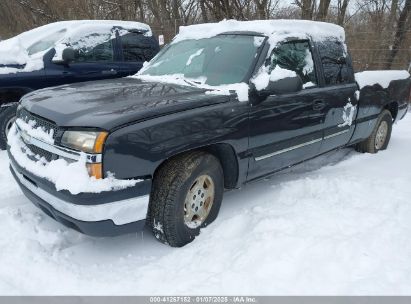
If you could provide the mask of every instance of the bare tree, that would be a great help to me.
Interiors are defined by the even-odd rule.
[[[323,21],[327,18],[327,15],[328,13],[331,0],[320,0],[320,3],[318,8],[318,12],[316,16],[316,20]]]
[[[316,0],[295,0],[294,3],[296,5],[301,9],[301,19],[313,20],[313,17],[316,5]]]
[[[411,21],[406,21],[410,18],[411,12],[411,0],[406,0],[405,3],[404,7],[401,12],[397,24],[394,40],[394,42],[388,57],[387,60],[386,68],[389,69],[392,67],[392,64],[399,50],[399,49],[405,38],[406,32],[407,30],[411,30]]]

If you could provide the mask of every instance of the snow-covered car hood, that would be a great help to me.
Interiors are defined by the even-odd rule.
[[[145,82],[141,80],[130,78],[107,80],[81,83],[50,88],[36,91],[25,96],[22,100],[22,104],[28,111],[52,121],[61,127],[94,127],[108,130],[130,122],[140,120],[173,112],[182,111],[197,107],[224,102],[230,99],[229,95],[206,94],[207,90],[190,86],[185,86],[176,84],[155,82]]]

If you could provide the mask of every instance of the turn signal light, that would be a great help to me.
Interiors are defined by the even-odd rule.
[[[94,147],[94,152],[97,153],[102,153],[103,151],[103,147],[105,142],[108,135],[108,133],[106,132],[100,132],[96,139]]]
[[[93,164],[86,164],[89,175],[89,176],[93,177],[93,176],[97,179],[101,179],[103,178],[102,165],[101,163],[95,163]]]

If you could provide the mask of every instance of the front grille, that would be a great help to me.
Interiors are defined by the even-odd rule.
[[[35,128],[40,128],[44,131],[48,133],[53,132],[53,138],[54,140],[57,136],[58,127],[53,123],[44,119],[34,115],[25,109],[21,109],[17,114],[17,117],[23,120],[24,122],[29,123],[30,121],[34,121],[36,123],[32,126]],[[49,162],[57,157],[56,155],[37,146],[29,144],[26,144],[27,148],[35,155],[41,158],[45,159]]]
[[[52,160],[53,160],[54,154],[41,148],[34,145],[30,145],[26,144],[27,148],[34,154],[40,157],[41,159],[42,157],[45,159],[49,162]]]
[[[47,120],[34,115],[25,109],[21,109],[17,114],[17,117],[23,120],[24,122],[29,123],[29,121],[34,121],[35,123],[34,128],[39,128],[39,127],[49,134],[52,130],[53,132],[53,139],[55,139],[57,135],[58,127],[53,123]]]

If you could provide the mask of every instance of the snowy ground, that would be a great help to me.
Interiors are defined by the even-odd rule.
[[[216,222],[205,230],[196,241],[181,249],[170,248],[155,241],[149,232],[113,238],[91,238],[65,228],[41,213],[20,192],[9,174],[6,153],[0,153],[0,294],[209,294],[411,294],[411,160],[411,116],[395,126],[391,144],[388,150],[377,155],[360,154],[349,149],[333,152],[269,179],[226,194],[220,215]]]

